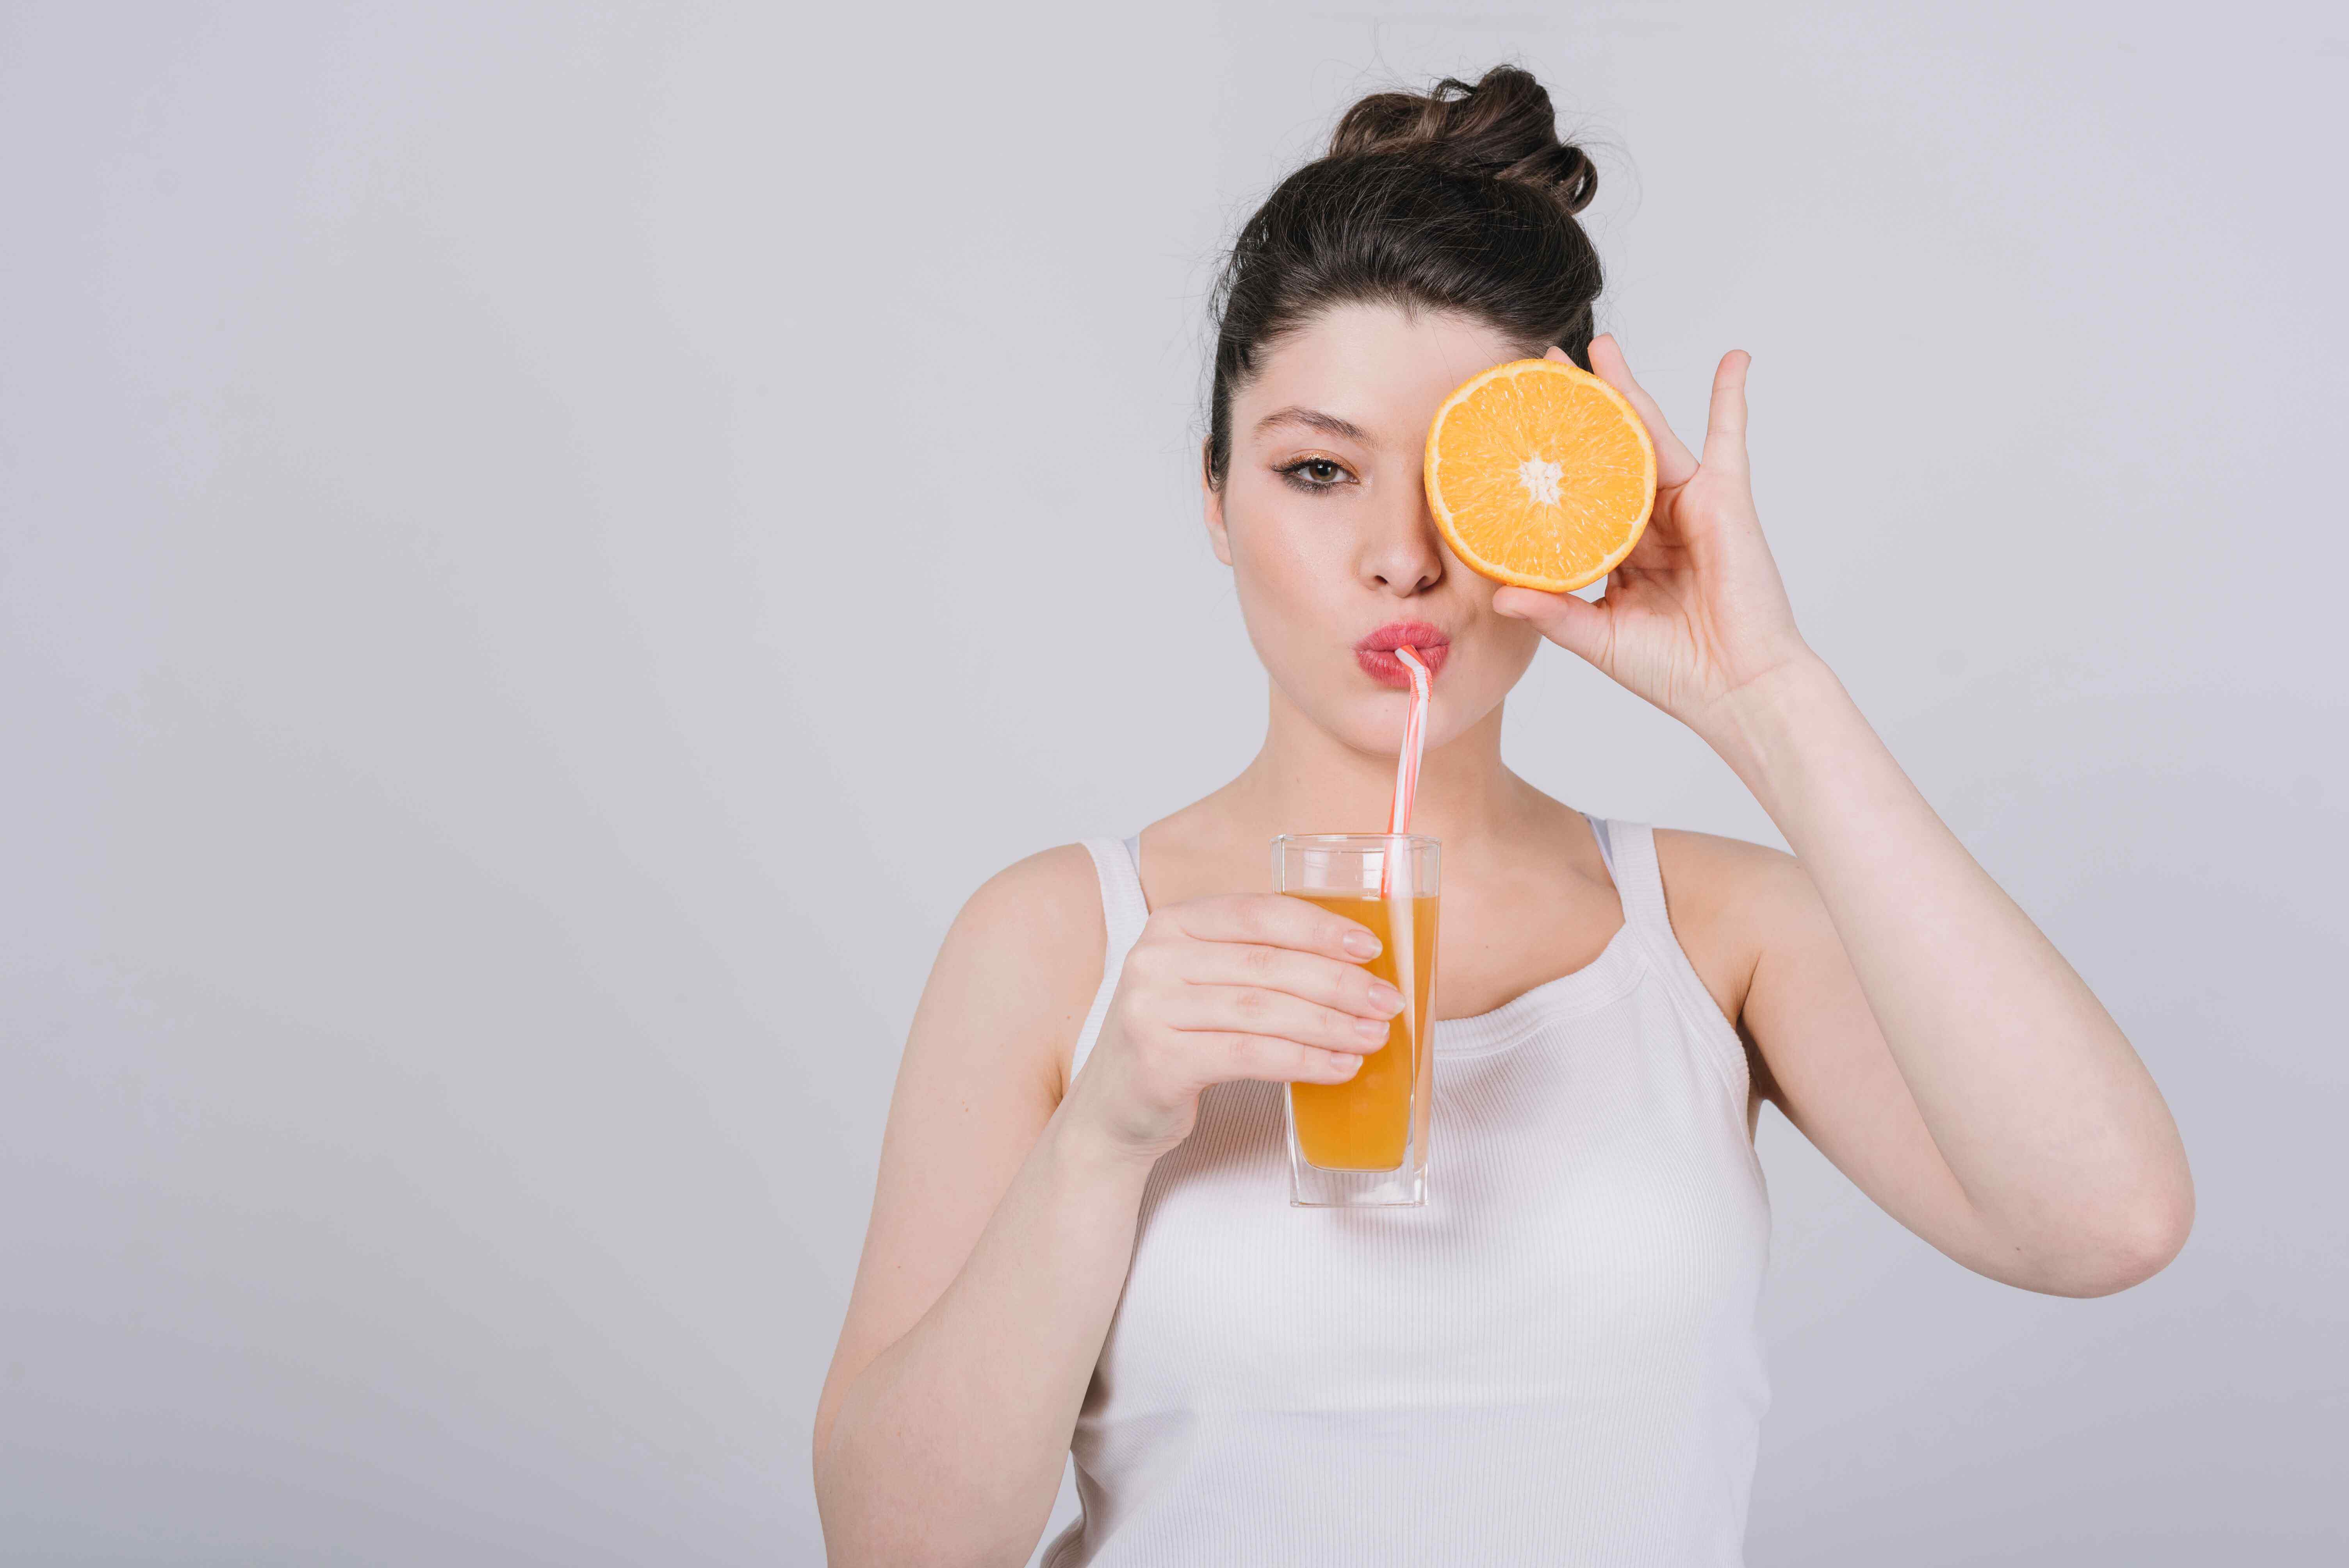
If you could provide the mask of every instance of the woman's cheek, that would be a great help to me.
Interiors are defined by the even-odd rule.
[[[1241,589],[1274,625],[1284,643],[1315,617],[1316,570],[1294,544],[1267,541],[1241,552],[1237,559],[1242,576]]]
[[[1236,552],[1237,597],[1258,653],[1271,675],[1293,702],[1319,714],[1325,723],[1340,717],[1324,705],[1346,696],[1346,678],[1353,669],[1351,642],[1360,631],[1349,632],[1346,608],[1333,591],[1329,570],[1309,561],[1294,547]]]

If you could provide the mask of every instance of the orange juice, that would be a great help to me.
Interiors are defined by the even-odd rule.
[[[1402,992],[1405,1005],[1391,1021],[1387,1042],[1366,1057],[1352,1079],[1334,1084],[1293,1082],[1288,1085],[1299,1142],[1305,1161],[1325,1170],[1393,1171],[1404,1161],[1415,1112],[1424,1128],[1425,1097],[1433,1088],[1426,1046],[1433,988],[1439,897],[1381,899],[1374,893],[1292,892],[1288,894],[1357,921],[1380,939],[1382,951],[1362,967]]]

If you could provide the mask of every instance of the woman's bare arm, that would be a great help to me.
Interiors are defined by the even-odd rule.
[[[1089,854],[1074,845],[1021,861],[976,893],[950,930],[917,1010],[889,1114],[871,1230],[816,1421],[813,1470],[829,1556],[835,1567],[1023,1563],[1047,1524],[1079,1412],[1130,1267],[1143,1190],[1155,1161],[1190,1134],[1204,1088],[1225,1080],[1344,1082],[1383,1040],[1402,996],[1362,968],[1378,943],[1361,923],[1275,893],[1199,899],[1154,911],[1126,959],[1095,1046],[1064,1094],[1060,1065],[1098,990],[1106,942]]]
[[[2162,1267],[2182,1245],[2192,1219],[2192,1188],[2179,1136],[2160,1094],[2119,1027],[2064,957],[1959,842],[1909,780],[1824,664],[1800,660],[1735,698],[1715,742],[1785,835],[1796,859],[1763,852],[1748,877],[1745,918],[1759,944],[1743,1018],[1768,1068],[1773,1097],[1812,1141],[1893,1216],[1968,1267],[2013,1284],[2066,1295],[2099,1295],[2137,1283]]]
[[[1146,1164],[1100,1154],[1062,1133],[1059,1051],[1074,1039],[1098,984],[1105,937],[1091,857],[1073,844],[1031,857],[989,881],[966,905],[946,938],[917,1009],[890,1108],[871,1223],[840,1340],[815,1417],[815,1484],[830,1561],[838,1568],[875,1564],[1019,1564],[1031,1554],[1059,1491],[1076,1417],[1127,1272]]]
[[[2191,1223],[2192,1189],[2178,1132],[2158,1089],[2115,1022],[2056,950],[1966,851],[1906,778],[1838,682],[1802,639],[1754,510],[1745,444],[1747,355],[1733,350],[1718,365],[1702,460],[1676,438],[1609,335],[1591,343],[1592,366],[1634,405],[1654,442],[1658,490],[1648,527],[1596,602],[1504,586],[1492,602],[1690,726],[1731,764],[1785,836],[1800,863],[1763,851],[1741,886],[1754,945],[1741,1013],[1787,1114],[1882,1206],[1953,1256],[1998,1279],[2068,1295],[2101,1294],[2143,1279],[2175,1253]]]

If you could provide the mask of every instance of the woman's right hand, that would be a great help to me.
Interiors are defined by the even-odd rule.
[[[1402,1008],[1402,993],[1361,967],[1381,944],[1362,924],[1294,897],[1269,893],[1203,898],[1154,911],[1127,958],[1095,1044],[1068,1091],[1060,1114],[1113,1153],[1152,1162],[1185,1139],[1195,1124],[1200,1090],[1231,1078],[1335,1084],[1353,1078],[1364,1056],[1386,1044],[1391,1018]]]

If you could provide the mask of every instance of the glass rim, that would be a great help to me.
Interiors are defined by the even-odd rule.
[[[1440,847],[1440,841],[1429,836],[1414,834],[1282,834],[1274,836],[1271,841],[1275,846],[1293,844],[1319,847],[1338,847],[1355,844],[1369,845],[1409,844]]]

